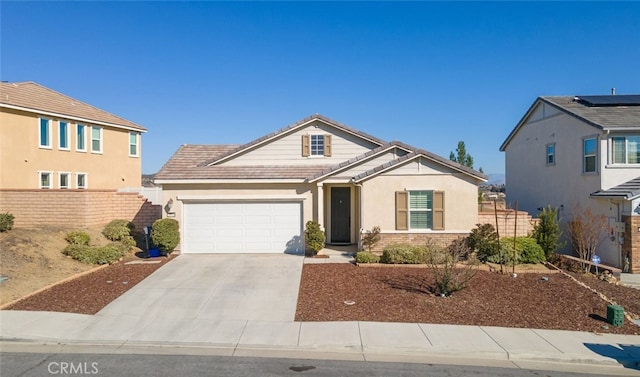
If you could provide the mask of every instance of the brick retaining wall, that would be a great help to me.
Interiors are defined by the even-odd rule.
[[[518,211],[517,216],[517,227],[516,224],[516,214],[514,210],[498,210],[498,228],[500,237],[514,237],[514,227],[517,232],[517,237],[526,236],[532,233],[534,224],[539,220],[533,218],[528,212]],[[491,224],[496,228],[496,220],[494,212],[480,212],[478,215],[478,224]]]
[[[35,228],[45,226],[78,227],[100,227],[115,219],[126,219],[132,221],[138,230],[151,224],[162,216],[162,209],[160,205],[154,205],[136,193],[123,193],[112,190],[0,190],[0,213],[9,212],[15,216],[14,227]]]

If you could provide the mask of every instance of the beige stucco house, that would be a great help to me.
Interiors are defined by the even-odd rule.
[[[147,130],[142,126],[33,82],[2,83],[0,89],[0,211],[13,213],[17,224],[28,226],[48,224],[91,225],[102,223],[108,219],[110,210],[115,217],[121,208],[128,206],[123,196],[116,197],[110,194],[120,189],[141,186],[141,135]]]
[[[176,218],[181,224],[181,252],[186,253],[228,253],[241,252],[302,253],[304,247],[302,239],[305,223],[310,220],[318,221],[325,230],[329,244],[360,244],[364,231],[379,225],[383,236],[378,248],[390,243],[404,242],[421,243],[430,237],[443,243],[469,233],[478,220],[477,203],[478,184],[487,179],[483,174],[423,150],[398,142],[387,142],[319,115],[313,116],[243,145],[182,145],[157,174],[155,182],[162,185],[166,216]]]
[[[605,96],[566,96],[537,98],[501,146],[506,158],[506,185],[507,199],[513,204],[517,199],[519,208],[536,215],[539,209],[548,205],[558,207],[563,221],[571,219],[573,210],[577,204],[583,209],[589,208],[596,214],[602,214],[608,218],[609,229],[597,252],[603,263],[623,268],[628,255],[632,272],[640,273],[640,95],[609,95]]]
[[[0,161],[2,172],[0,179],[0,189],[115,189],[128,186],[141,186],[141,134],[147,131],[141,126],[33,82],[0,83]]]

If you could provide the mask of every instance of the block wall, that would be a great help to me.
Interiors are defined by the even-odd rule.
[[[533,231],[534,225],[539,219],[533,219],[529,212],[519,211],[517,213],[517,217],[514,210],[498,210],[497,215],[497,225],[496,222],[496,216],[493,211],[487,212],[480,212],[478,215],[478,224],[491,224],[499,230],[500,237],[513,237],[515,231],[518,237],[530,235]]]
[[[122,193],[111,190],[0,190],[0,213],[9,212],[15,216],[14,227],[35,228],[46,226],[73,227],[100,227],[115,219],[126,219],[132,221],[138,230],[151,224],[162,216],[162,210],[160,205],[154,205],[136,193]]]

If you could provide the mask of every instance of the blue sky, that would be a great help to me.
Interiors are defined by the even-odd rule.
[[[613,86],[619,94],[640,93],[640,2],[446,2],[322,2],[0,2],[1,21],[0,76],[3,81],[34,81],[140,124],[150,130],[143,136],[143,173],[155,173],[181,144],[243,144],[317,112],[385,140],[399,140],[447,157],[461,139],[478,167],[489,173],[504,173],[504,155],[497,149],[538,95],[608,94]]]

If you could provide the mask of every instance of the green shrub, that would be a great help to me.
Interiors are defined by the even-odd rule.
[[[431,242],[427,242],[427,253],[429,256],[429,265],[431,274],[434,280],[433,292],[438,295],[444,296],[448,296],[467,287],[477,272],[478,268],[477,260],[472,260],[468,257],[470,253],[469,247],[463,238],[453,242],[446,248],[441,247],[436,245]],[[468,260],[464,265],[460,266],[458,264],[465,255]]]
[[[316,255],[325,245],[326,237],[325,233],[321,230],[320,226],[317,222],[313,221],[309,221],[306,223],[305,236],[305,243],[308,248]]]
[[[11,230],[13,226],[15,217],[11,214],[7,212],[8,213],[4,213],[0,214],[0,232],[5,232],[3,231]]]
[[[179,224],[177,220],[168,218],[157,220],[153,223],[151,233],[151,239],[154,245],[156,245],[164,255],[168,255],[173,251],[180,241]]]
[[[118,243],[113,243],[105,246],[91,246],[75,244],[71,244],[66,247],[63,253],[85,264],[110,264],[115,262],[125,255],[125,251],[122,245]]]
[[[80,255],[84,254],[89,248],[89,246],[84,244],[77,244],[71,243],[63,250],[63,254],[71,257],[74,259],[78,259]]]
[[[547,259],[543,249],[533,237],[516,237],[516,258],[515,262],[518,263],[530,264],[543,262]],[[510,264],[514,262],[513,237],[506,237],[501,239],[501,243],[503,258],[503,263]],[[490,259],[495,260],[495,256]],[[497,260],[495,263],[499,263]]]
[[[358,263],[378,263],[380,259],[381,258],[377,255],[371,252],[366,251],[362,251],[357,253],[355,257],[355,261]]]
[[[553,255],[556,251],[564,246],[565,242],[561,241],[562,232],[560,226],[560,219],[558,215],[558,207],[553,208],[548,206],[538,213],[539,222],[534,225],[533,236],[544,251],[547,259]]]
[[[121,219],[117,219],[112,221],[103,229],[102,234],[108,239],[112,241],[120,241],[128,237],[130,237],[135,228],[134,224],[127,220]]]
[[[90,241],[90,235],[86,232],[79,230],[76,231],[68,232],[65,238],[66,241],[73,245],[89,245]]]
[[[395,245],[386,246],[380,259],[380,263],[393,264],[416,264],[427,263],[428,259],[428,254],[426,248],[422,247],[403,244],[399,244]]]
[[[475,228],[471,232],[471,233],[466,239],[467,244],[471,250],[475,251],[479,260],[483,262],[488,261],[490,257],[496,256],[499,252],[498,243],[498,236],[493,225],[489,224],[477,224]]]

